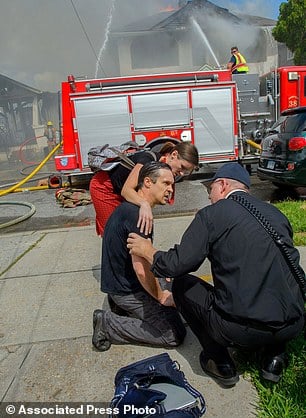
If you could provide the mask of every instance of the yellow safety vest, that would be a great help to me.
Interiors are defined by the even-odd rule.
[[[234,55],[236,59],[236,65],[232,67],[231,72],[232,70],[232,72],[236,70],[239,72],[248,72],[249,70],[248,65],[247,67],[246,61],[242,54],[238,52],[232,55]]]

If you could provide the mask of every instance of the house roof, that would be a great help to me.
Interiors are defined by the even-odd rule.
[[[231,13],[228,9],[217,6],[207,0],[203,0],[199,1],[188,1],[184,6],[177,10],[173,11],[164,11],[128,25],[120,29],[120,32],[159,31],[157,30],[186,28],[185,27],[189,25],[189,18],[197,13],[205,11],[205,15],[212,16],[212,15],[229,19],[234,23],[240,23],[243,21],[239,17]]]
[[[275,26],[276,22],[274,20],[262,17],[243,14],[234,14],[225,8],[217,6],[208,0],[200,0],[196,1],[188,1],[184,6],[177,10],[173,11],[165,11],[143,19],[128,25],[120,29],[120,33],[124,32],[159,31],[167,29],[185,29],[189,24],[190,17],[196,15],[196,13],[201,12],[202,16],[208,17],[213,16],[220,17],[230,21],[234,24],[249,23],[256,26]],[[119,33],[119,30],[115,32]]]
[[[128,32],[149,31],[161,22],[163,21],[173,14],[173,11],[164,11],[144,18],[120,28],[120,30],[118,27],[118,32]]]
[[[163,29],[171,27],[176,27],[185,26],[188,22],[191,16],[193,16],[200,12],[203,13],[204,10],[206,15],[211,16],[224,17],[227,19],[231,19],[233,23],[241,23],[241,19],[233,14],[227,9],[215,5],[211,2],[207,0],[200,1],[190,1],[184,6],[162,21],[152,29]]]
[[[0,99],[5,99],[22,98],[33,97],[33,95],[42,93],[41,92],[41,91],[32,87],[26,85],[22,83],[12,79],[4,75],[0,74]]]
[[[260,27],[269,26],[275,26],[277,22],[277,21],[272,19],[258,16],[242,14],[241,13],[237,13],[237,16],[241,18],[245,23],[248,23],[255,26],[262,26]]]

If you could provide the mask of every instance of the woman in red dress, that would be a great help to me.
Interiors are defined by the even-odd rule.
[[[90,183],[90,192],[96,215],[96,231],[98,235],[103,236],[105,225],[109,217],[114,210],[124,199],[139,206],[140,208],[138,226],[141,232],[148,234],[152,230],[153,220],[152,210],[148,203],[140,198],[135,190],[138,180],[139,171],[143,165],[152,161],[157,160],[167,163],[171,168],[175,178],[180,178],[183,176],[190,175],[198,165],[199,160],[197,148],[189,142],[182,142],[175,144],[171,142],[167,142],[162,147],[159,152],[156,152],[156,158],[152,155],[152,151],[136,153],[128,157],[135,163],[135,167],[131,171],[125,167],[119,164],[110,171],[99,171],[95,173]]]

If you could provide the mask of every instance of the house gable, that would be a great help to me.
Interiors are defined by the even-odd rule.
[[[189,71],[198,70],[202,68],[210,69],[225,68],[230,56],[230,47],[237,44],[249,63],[251,71],[265,71],[266,67],[263,63],[267,62],[269,68],[277,65],[278,45],[270,33],[276,21],[255,16],[242,15],[235,15],[225,8],[219,7],[207,0],[189,1],[177,10],[161,12],[155,15],[129,25],[111,34],[113,50],[117,48],[119,68],[118,75],[134,75],[144,73],[151,73]]]

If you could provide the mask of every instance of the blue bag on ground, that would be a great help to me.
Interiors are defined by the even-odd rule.
[[[184,374],[181,370],[177,362],[173,361],[167,353],[163,353],[131,364],[120,369],[115,376],[115,393],[110,405],[112,410],[119,413],[113,413],[113,417],[122,418],[143,418],[150,417],[161,418],[165,417],[170,418],[195,418],[200,417],[204,414],[206,409],[204,399],[201,393],[189,384]]]

